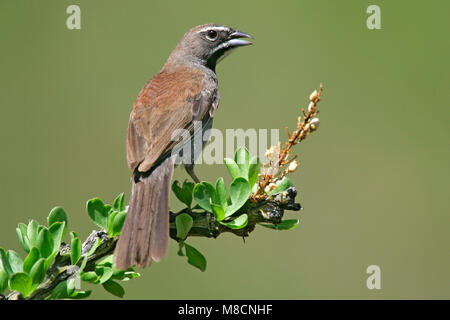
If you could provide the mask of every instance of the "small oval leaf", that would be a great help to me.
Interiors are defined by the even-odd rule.
[[[7,262],[9,266],[12,273],[18,273],[23,272],[23,261],[19,254],[16,252],[12,250],[8,250],[7,254],[6,255]]]
[[[227,192],[223,178],[222,177],[217,180],[216,185],[215,191],[213,195],[212,202],[220,206],[226,211],[228,194]]]
[[[220,206],[213,203],[211,205],[215,219],[218,221],[222,221],[226,217],[226,213],[224,209]]]
[[[30,250],[30,248],[26,232],[26,228],[24,234],[22,227],[21,229],[20,226],[16,228],[16,232],[19,242],[24,250],[28,253]]]
[[[205,258],[198,250],[191,246],[185,243],[186,256],[188,257],[188,263],[192,265],[197,268],[203,272],[206,270],[207,262]]]
[[[11,277],[9,285],[10,289],[13,290],[19,291],[24,297],[26,297],[31,293],[32,289],[32,281],[29,275],[25,273],[21,272],[17,273],[16,273]]]
[[[115,200],[114,199],[113,207],[115,211],[123,211],[125,207],[125,200],[124,193],[121,193],[121,194],[117,196]]]
[[[298,226],[299,222],[299,220],[297,219],[288,219],[282,221],[278,224],[262,223],[259,224],[264,227],[276,230],[291,230]]]
[[[99,279],[99,283],[102,284],[106,282],[112,277],[113,273],[113,272],[112,268],[111,268],[103,266],[99,267],[96,267],[95,272],[100,278]]]
[[[234,179],[230,186],[230,195],[231,205],[227,207],[226,217],[230,216],[237,211],[246,203],[250,196],[251,192],[250,186],[248,182],[245,178],[239,177]]]
[[[228,170],[233,179],[237,178],[237,177],[241,176],[240,168],[239,167],[233,159],[228,158],[224,158],[224,162],[227,167]]]
[[[64,209],[61,207],[54,207],[50,212],[47,218],[47,222],[49,227],[53,224],[57,222],[65,222],[66,227],[68,222],[66,211],[65,213]]]
[[[202,182],[196,185],[195,185],[193,193],[194,193],[194,198],[198,205],[205,210],[212,213],[213,212],[211,206],[211,198],[212,198],[215,191],[214,187],[210,184],[206,182]]]
[[[283,179],[276,182],[276,188],[267,193],[269,196],[274,195],[278,193],[282,192],[286,190],[293,185],[292,181],[289,178],[285,177]]]
[[[76,265],[80,259],[82,254],[81,242],[79,238],[77,237],[73,237],[71,241],[70,252],[71,265]]]
[[[45,260],[44,258],[40,258],[33,266],[30,271],[29,274],[34,285],[40,283],[44,280],[46,271],[45,266]]]
[[[97,273],[93,271],[88,271],[90,272],[82,272],[80,277],[82,281],[88,282],[91,283],[98,283],[98,281],[100,278],[100,277]]]
[[[191,216],[189,214],[183,213],[181,214],[176,216],[176,220],[177,238],[181,240],[187,239],[186,238],[193,224],[193,220]]]
[[[127,213],[126,211],[121,211],[123,212],[120,212],[116,215],[115,216],[112,222],[111,230],[112,232],[112,236],[115,236],[120,235],[121,230],[122,230]]]
[[[182,187],[179,186],[179,181],[175,180],[172,185],[172,190],[175,194],[177,198],[189,208],[191,208],[192,201],[193,197],[193,192],[194,184],[191,182],[184,181],[184,182]]]
[[[241,229],[247,226],[248,222],[248,218],[247,214],[243,214],[241,215],[235,219],[229,222],[218,222],[221,223],[223,225],[227,226],[228,228],[235,229]]]
[[[245,147],[241,147],[236,151],[234,160],[237,165],[239,166],[241,177],[243,177],[247,179],[249,174],[250,156],[249,152]]]
[[[123,298],[125,292],[122,286],[118,283],[112,280],[109,280],[102,284],[105,289],[105,290],[118,297]]]
[[[39,260],[40,256],[39,249],[36,247],[32,247],[28,255],[25,259],[23,265],[23,270],[24,272],[29,274],[34,264]]]
[[[3,292],[8,286],[8,274],[4,270],[0,268],[0,293],[4,293]]]
[[[53,251],[53,240],[51,235],[48,229],[46,228],[42,228],[39,233],[36,241],[36,245],[40,252],[41,257],[42,257],[46,258],[50,256]]]
[[[31,245],[33,246],[35,245],[38,234],[38,230],[39,224],[34,220],[30,220],[30,221],[27,227],[27,236]]]
[[[104,229],[105,230],[107,230],[108,215],[110,208],[104,204],[102,200],[98,198],[90,199],[87,203],[87,208],[88,214],[96,225]]]

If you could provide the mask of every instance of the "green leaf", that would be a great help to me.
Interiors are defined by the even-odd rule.
[[[82,254],[81,240],[80,242],[80,240],[74,232],[71,232],[71,238],[70,253],[71,265],[76,265],[80,259]]]
[[[49,298],[50,299],[62,299],[69,298],[68,289],[67,280],[63,280],[65,281],[60,282],[53,290]]]
[[[191,246],[185,243],[186,256],[188,257],[188,263],[192,265],[197,268],[203,272],[206,270],[207,262],[205,258],[198,250]]]
[[[207,182],[203,182],[196,184],[193,191],[194,197],[195,200],[200,207],[207,211],[212,213],[213,212],[211,206],[211,198],[212,198],[215,191],[214,187],[209,183]]]
[[[20,273],[23,272],[23,261],[21,257],[20,257],[18,253],[12,250],[8,250],[7,254],[6,255],[6,260],[10,270],[11,270],[12,274],[16,273]],[[5,268],[5,261],[3,261],[4,266]],[[7,268],[4,270],[8,272]]]
[[[225,218],[226,214],[225,209],[220,206],[213,203],[212,202],[211,207],[213,211],[214,216],[217,221],[221,221]]]
[[[123,211],[125,208],[125,200],[124,193],[122,193],[118,196],[117,196],[115,200],[114,199],[113,207],[115,211]]]
[[[250,160],[250,164],[248,170],[248,181],[250,186],[253,187],[257,180],[259,172],[260,166],[259,158],[256,156],[255,156]]]
[[[59,252],[59,250],[64,234],[66,227],[66,223],[64,222],[55,222],[49,227],[49,231],[51,235],[53,242],[53,249],[54,253],[55,251]]]
[[[247,214],[243,214],[241,215],[235,219],[229,222],[226,222],[220,221],[218,222],[232,229],[240,229],[244,228],[247,224],[248,222],[248,218]]]
[[[111,205],[105,204],[104,208],[107,213],[107,216],[109,216],[109,214],[113,211],[114,211]]]
[[[52,237],[52,236],[48,229],[44,227],[44,228],[41,229],[39,233],[36,241],[36,245],[40,252],[41,257],[47,258],[48,257],[52,254],[53,250],[54,243]]]
[[[175,180],[172,185],[172,190],[176,196],[182,203],[186,204],[188,208],[192,208],[191,207],[193,196],[194,183],[185,180],[182,187],[179,186],[179,181]]]
[[[54,222],[49,228],[49,232],[51,236],[51,238],[53,242],[53,248],[51,253],[47,258],[46,256],[45,269],[46,269],[50,266],[53,260],[59,252],[59,251],[64,234],[66,229],[65,224],[65,222]]]
[[[123,281],[128,281],[128,280],[140,277],[140,274],[136,272],[132,271],[122,271],[121,273],[113,275],[113,279],[115,279]]]
[[[96,274],[100,276],[99,281],[100,284],[102,284],[106,282],[112,277],[113,273],[113,269],[109,267],[103,266],[99,266],[101,267],[96,267],[95,272]]]
[[[25,259],[23,265],[23,271],[28,274],[29,274],[34,264],[39,260],[40,256],[39,249],[36,247],[32,247],[28,255]]]
[[[282,192],[286,190],[293,185],[292,181],[289,178],[285,177],[283,179],[276,182],[276,188],[267,193],[269,196],[274,195],[278,193]]]
[[[245,147],[241,147],[236,151],[234,160],[237,165],[238,165],[240,172],[240,176],[246,178],[244,179],[248,179],[249,174],[250,156],[249,152]]]
[[[111,268],[113,271],[113,276],[110,278],[125,281],[130,280],[128,279],[136,278],[140,276],[140,274],[136,272],[134,272],[133,268],[129,268],[125,270],[120,270],[115,267],[113,263],[113,255],[109,255],[97,264],[98,267],[102,266]]]
[[[225,158],[224,157],[224,162],[227,167],[228,170],[233,179],[234,179],[241,176],[240,168],[239,167],[233,159]]]
[[[19,227],[16,228],[16,232],[19,242],[24,250],[28,253],[30,250],[30,244],[28,238],[27,239],[26,225],[22,224],[19,224]]]
[[[111,236],[115,236],[120,235],[122,229],[124,224],[127,213],[126,211],[121,211],[123,212],[119,212],[116,216],[115,214],[112,224],[109,228],[110,228],[112,233]]]
[[[47,271],[45,267],[45,260],[44,258],[40,258],[32,267],[29,273],[30,276],[33,284],[39,284],[44,280],[46,272]]]
[[[58,251],[54,251],[51,255],[46,258],[45,259],[44,267],[46,271],[49,268],[57,254],[58,254]]]
[[[265,227],[268,228],[276,230],[291,230],[298,226],[299,222],[299,220],[297,219],[288,219],[282,221],[278,224],[274,224],[260,223],[260,225]]]
[[[228,195],[223,178],[221,177],[222,178],[217,179],[215,191],[213,195],[212,202],[220,206],[225,210],[226,210],[227,204]]]
[[[80,277],[82,281],[88,282],[91,283],[98,283],[100,277],[97,273],[93,271],[88,271],[90,272],[82,272]]]
[[[230,186],[230,195],[231,205],[227,207],[226,213],[226,217],[230,216],[237,211],[246,203],[250,196],[251,192],[250,186],[247,180],[241,177],[237,177],[239,178],[234,179]]]
[[[113,256],[112,254],[107,256],[99,262],[98,261],[97,265],[102,266],[102,265],[105,266],[111,267],[113,264]]]
[[[71,299],[84,299],[90,296],[92,290],[87,290],[85,291],[74,291],[70,296]]]
[[[65,222],[64,235],[67,231],[68,219],[66,213],[62,207],[56,207],[52,209],[47,218],[47,222],[49,229],[54,223],[59,222]]]
[[[112,280],[109,280],[102,284],[106,291],[118,297],[123,298],[125,292],[122,286],[118,283]]]
[[[109,206],[105,206],[102,200],[98,198],[90,199],[87,203],[87,208],[88,214],[95,224],[105,230],[109,229],[107,224],[110,207]]]
[[[20,230],[22,234],[26,236],[27,234],[27,227],[24,223],[20,223],[19,222],[18,227]]]
[[[8,281],[9,277],[8,274],[5,269],[3,264],[3,260],[6,259],[6,253],[4,249],[0,247],[0,293],[2,293],[8,286]]]
[[[21,272],[17,273],[15,273],[11,278],[9,282],[9,286],[11,290],[15,290],[20,292],[24,297],[26,297],[31,293],[32,289],[32,282],[31,278],[28,274]]]
[[[249,183],[251,188],[256,183],[259,172],[260,165],[259,158],[256,156],[251,157],[249,151],[244,147],[237,149],[235,154],[234,159],[225,158],[224,160],[227,167],[233,179],[240,177],[245,178]]]
[[[6,271],[1,268],[0,269],[0,293],[1,293],[7,289],[8,285],[8,273],[7,275]]]
[[[113,231],[112,229],[114,217],[120,212],[113,210],[109,213],[107,224],[108,228],[107,232],[110,237],[113,237]]]
[[[176,216],[176,220],[175,220],[177,232],[177,238],[181,240],[187,239],[186,238],[193,224],[193,220],[191,216],[189,214],[183,213],[181,214]]]
[[[0,270],[4,270],[8,277],[8,279],[12,277],[13,272],[7,258],[7,252],[2,248],[0,248]]]
[[[29,240],[29,242],[31,246],[35,246],[38,234],[38,229],[39,225],[37,221],[33,220],[30,220],[28,225],[27,228],[27,236]]]

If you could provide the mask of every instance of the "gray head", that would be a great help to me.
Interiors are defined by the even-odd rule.
[[[214,70],[217,63],[219,62],[233,50],[241,46],[246,46],[253,43],[240,38],[253,38],[249,34],[242,32],[230,27],[214,24],[205,24],[193,28],[186,33],[176,47],[169,58],[168,62],[173,63],[191,63],[200,64]]]

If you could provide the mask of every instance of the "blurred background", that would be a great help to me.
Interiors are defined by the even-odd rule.
[[[130,173],[126,165],[125,142],[129,113],[139,90],[159,70],[182,35],[193,26],[211,22],[232,26],[255,36],[254,46],[238,50],[218,65],[221,102],[213,127],[223,130],[230,128],[280,129],[281,141],[285,140],[285,126],[294,127],[301,107],[306,107],[309,94],[324,82],[323,100],[319,105],[321,125],[319,130],[294,149],[302,165],[291,177],[299,191],[298,201],[306,208],[300,213],[286,212],[285,218],[300,218],[300,225],[293,231],[274,231],[259,227],[245,242],[233,235],[223,235],[216,239],[188,239],[208,259],[208,267],[204,273],[187,264],[185,259],[177,256],[177,244],[172,240],[167,259],[141,271],[142,278],[123,283],[128,299],[450,299],[449,211],[448,206],[449,181],[450,97],[448,1],[234,1],[86,1],[51,0],[39,1],[0,1],[0,103],[1,109],[0,212],[0,246],[25,255],[18,242],[15,231],[17,224],[33,218],[44,224],[48,212],[55,206],[63,206],[69,216],[69,228],[84,238],[96,227],[87,216],[85,202],[98,196],[110,204],[118,193],[130,193]],[[196,172],[203,180],[213,181],[228,174],[224,165],[199,165]],[[366,7],[375,3],[381,7],[381,30],[368,30]],[[81,7],[81,30],[68,30],[66,8],[73,3]],[[374,264],[381,267],[381,290],[368,290],[366,268]],[[96,285],[91,298],[106,299],[115,298]],[[182,181],[187,177],[183,170],[177,169],[174,177]],[[171,205],[175,210],[181,205],[172,194]]]

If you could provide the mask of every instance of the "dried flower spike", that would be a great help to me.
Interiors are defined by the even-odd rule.
[[[295,171],[299,164],[298,164],[297,160],[293,160],[289,165],[288,167],[288,171],[291,172]]]
[[[290,133],[287,127],[288,140],[283,148],[281,148],[281,142],[278,143],[278,148],[270,147],[265,154],[269,161],[268,167],[263,166],[263,170],[258,177],[258,188],[256,192],[251,195],[254,200],[265,198],[267,190],[273,187],[280,179],[284,178],[287,174],[296,170],[299,164],[295,159],[290,157],[291,148],[305,139],[309,134],[318,129],[319,123],[319,118],[316,117],[318,113],[317,105],[320,100],[323,89],[322,83],[320,85],[319,90],[314,90],[309,97],[310,102],[306,113],[304,109],[301,109],[302,115],[298,117],[296,130]],[[288,168],[281,170],[285,165]],[[273,157],[276,153],[277,157]]]
[[[318,91],[316,90],[313,91],[315,92],[312,92],[309,98],[310,101],[312,102],[316,101],[316,100],[318,97]]]
[[[265,154],[266,158],[270,159],[276,152],[276,147],[274,146],[272,146],[268,149],[267,150]]]
[[[313,131],[317,130],[318,127],[320,122],[319,119],[320,118],[315,117],[317,118],[313,118],[310,122],[310,127],[312,132]]]

